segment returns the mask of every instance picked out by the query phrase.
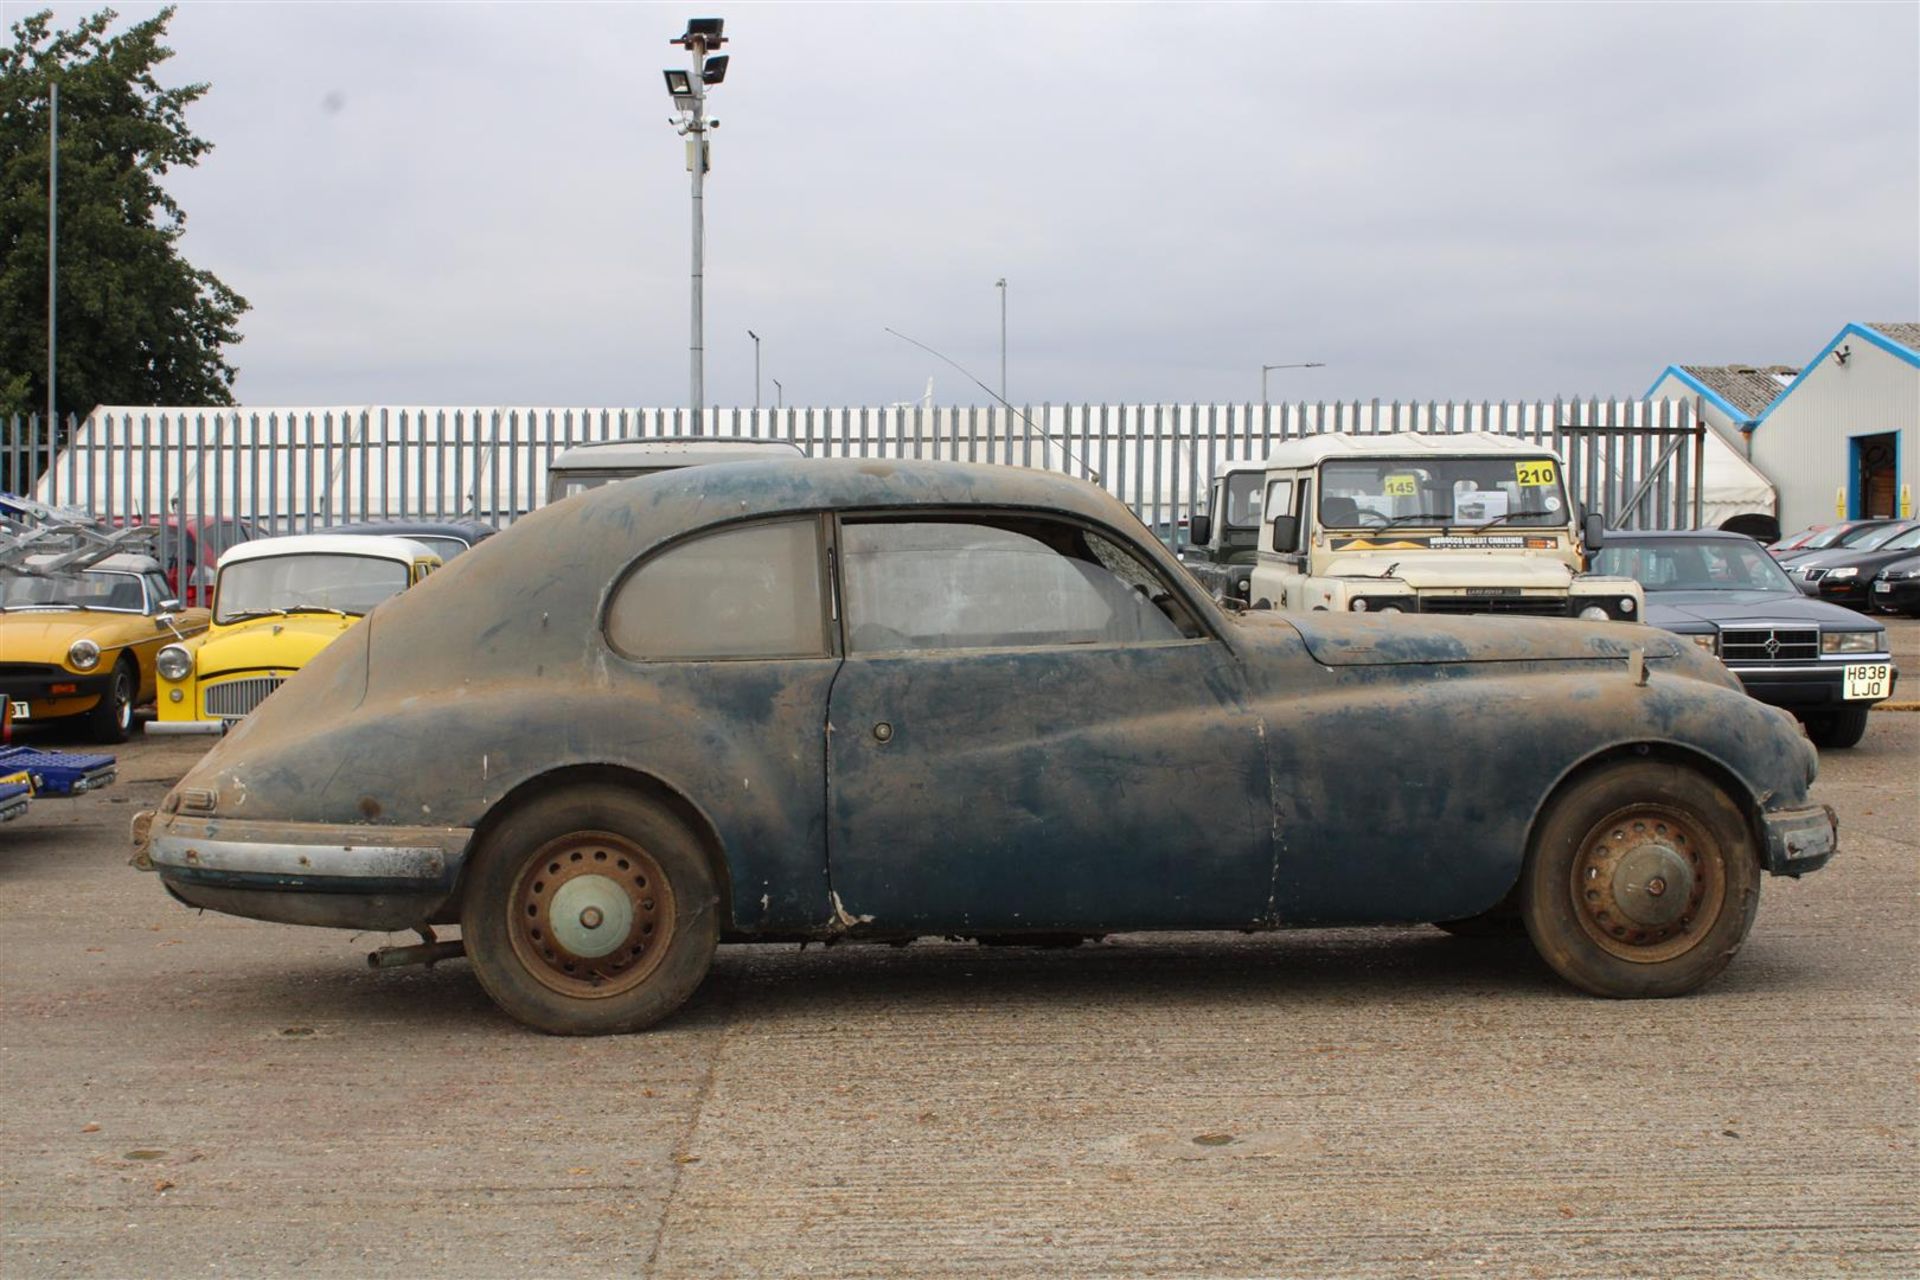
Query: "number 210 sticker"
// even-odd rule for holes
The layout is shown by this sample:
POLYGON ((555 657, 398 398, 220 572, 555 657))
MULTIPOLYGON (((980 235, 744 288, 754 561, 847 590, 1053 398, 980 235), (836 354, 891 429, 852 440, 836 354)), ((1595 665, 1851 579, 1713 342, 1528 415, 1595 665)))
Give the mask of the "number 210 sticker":
POLYGON ((1549 460, 1519 462, 1515 464, 1517 484, 1523 487, 1541 487, 1555 485, 1557 476, 1555 464, 1549 460))

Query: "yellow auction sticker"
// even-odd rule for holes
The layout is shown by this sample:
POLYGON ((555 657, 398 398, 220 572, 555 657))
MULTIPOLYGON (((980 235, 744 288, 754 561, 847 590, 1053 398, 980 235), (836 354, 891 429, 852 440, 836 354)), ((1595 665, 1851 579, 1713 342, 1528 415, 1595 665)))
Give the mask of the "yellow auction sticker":
POLYGON ((1387 475, 1384 479, 1384 495, 1390 497, 1417 497, 1418 489, 1417 477, 1409 473, 1395 473, 1387 475))
POLYGON ((1555 463, 1550 460, 1536 460, 1515 463, 1517 485, 1524 487, 1540 487, 1551 486, 1556 483, 1557 473, 1555 463))

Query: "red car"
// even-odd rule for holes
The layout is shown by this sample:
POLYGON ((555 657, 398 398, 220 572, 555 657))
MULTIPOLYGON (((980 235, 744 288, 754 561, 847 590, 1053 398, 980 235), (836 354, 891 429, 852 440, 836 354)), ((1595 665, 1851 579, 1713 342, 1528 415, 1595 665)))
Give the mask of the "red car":
POLYGON ((162 525, 150 553, 163 564, 167 583, 184 607, 210 607, 216 567, 221 554, 230 547, 265 535, 250 522, 232 517, 115 517, 109 522, 115 526, 162 525))

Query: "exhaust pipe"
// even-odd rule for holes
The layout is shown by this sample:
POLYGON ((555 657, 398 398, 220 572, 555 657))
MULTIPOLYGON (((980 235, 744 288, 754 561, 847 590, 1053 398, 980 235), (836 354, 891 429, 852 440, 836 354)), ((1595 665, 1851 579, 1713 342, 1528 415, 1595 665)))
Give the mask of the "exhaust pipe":
POLYGON ((439 961, 465 956, 464 940, 438 941, 431 927, 423 927, 417 930, 423 938, 423 943, 405 946, 386 947, 367 953, 368 968, 379 970, 420 964, 430 967, 439 961))

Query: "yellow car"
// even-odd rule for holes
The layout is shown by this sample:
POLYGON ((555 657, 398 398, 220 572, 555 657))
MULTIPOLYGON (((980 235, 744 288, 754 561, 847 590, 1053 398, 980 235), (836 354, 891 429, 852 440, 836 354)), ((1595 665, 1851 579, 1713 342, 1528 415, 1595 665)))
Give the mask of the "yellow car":
POLYGON ((147 725, 148 733, 218 733, 253 711, 269 694, 381 602, 421 580, 443 563, 429 547, 402 537, 299 535, 259 539, 232 547, 220 558, 215 586, 212 628, 202 636, 161 648, 155 662, 159 678, 158 718, 147 725))
POLYGON ((39 572, 53 557, 30 557, 24 569, 0 570, 0 695, 6 716, 18 725, 58 721, 77 728, 97 742, 121 742, 129 736, 134 707, 155 698, 157 652, 170 642, 194 643, 209 624, 206 609, 182 609, 170 590, 159 562, 145 555, 114 554, 80 571, 39 572))

